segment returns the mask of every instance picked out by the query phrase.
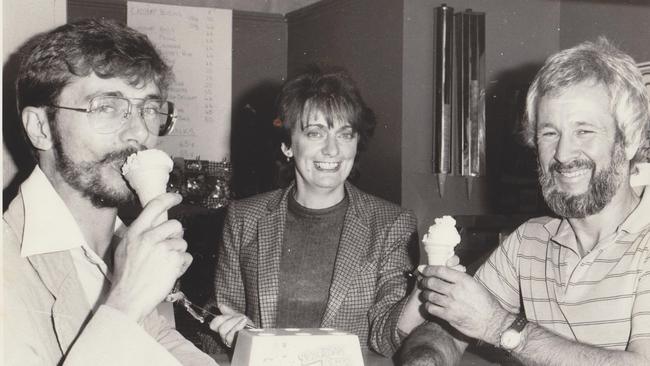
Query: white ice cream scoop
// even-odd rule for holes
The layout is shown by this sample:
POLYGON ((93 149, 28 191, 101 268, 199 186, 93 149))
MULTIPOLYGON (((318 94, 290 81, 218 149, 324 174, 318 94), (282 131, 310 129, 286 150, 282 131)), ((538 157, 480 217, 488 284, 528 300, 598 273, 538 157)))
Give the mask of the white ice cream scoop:
POLYGON ((445 265, 448 259, 454 255, 454 249, 457 244, 460 243, 460 236, 455 227, 456 221, 450 216, 446 215, 441 218, 436 218, 434 224, 429 227, 428 233, 424 235, 423 242, 424 249, 427 255, 429 265, 445 265))

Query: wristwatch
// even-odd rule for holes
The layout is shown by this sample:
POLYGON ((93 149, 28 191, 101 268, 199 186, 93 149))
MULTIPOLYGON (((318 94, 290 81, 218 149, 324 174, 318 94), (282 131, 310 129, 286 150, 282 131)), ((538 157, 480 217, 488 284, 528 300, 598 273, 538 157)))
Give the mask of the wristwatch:
POLYGON ((511 351, 517 348, 521 344, 523 343, 523 336, 522 332, 528 322, 525 314, 520 313, 513 322, 506 330, 501 333, 499 341, 499 346, 503 349, 507 351, 511 351))

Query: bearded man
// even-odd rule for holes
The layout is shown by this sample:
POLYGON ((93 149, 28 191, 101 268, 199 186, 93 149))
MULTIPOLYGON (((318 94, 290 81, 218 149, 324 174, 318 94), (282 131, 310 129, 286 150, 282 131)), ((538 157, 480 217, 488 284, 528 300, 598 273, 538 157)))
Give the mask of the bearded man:
POLYGON ((25 134, 33 148, 37 165, 3 215, 4 225, 2 248, 4 273, 3 286, 4 365, 215 365, 214 361, 181 336, 155 309, 163 300, 191 262, 180 223, 172 219, 156 225, 156 218, 181 201, 180 195, 167 193, 153 199, 128 229, 117 219, 117 206, 129 202, 134 196, 121 174, 121 167, 130 153, 155 146, 159 137, 169 131, 174 121, 173 104, 166 99, 171 72, 146 36, 132 29, 108 20, 83 20, 62 26, 35 38, 26 49, 17 78, 17 99, 25 134))
POLYGON ((647 161, 647 134, 650 117, 648 99, 641 74, 631 58, 602 38, 595 42, 586 42, 551 56, 536 76, 528 92, 524 131, 529 143, 537 149, 540 185, 547 205, 559 216, 534 218, 523 224, 500 245, 473 277, 445 266, 429 266, 423 269, 421 282, 425 310, 454 328, 449 333, 432 321, 411 332, 401 353, 403 363, 410 365, 444 365, 457 363, 470 338, 501 347, 524 365, 650 365, 650 191, 646 180, 641 187, 632 187, 631 180, 638 171, 637 162, 647 161))

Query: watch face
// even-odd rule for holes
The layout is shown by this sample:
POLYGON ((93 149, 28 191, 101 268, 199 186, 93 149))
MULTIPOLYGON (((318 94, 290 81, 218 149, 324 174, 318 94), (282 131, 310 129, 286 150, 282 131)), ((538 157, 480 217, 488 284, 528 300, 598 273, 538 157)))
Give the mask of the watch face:
POLYGON ((501 343, 501 347, 507 350, 512 350, 518 346, 521 340, 521 333, 520 333, 513 329, 508 329, 502 334, 500 342, 501 343))

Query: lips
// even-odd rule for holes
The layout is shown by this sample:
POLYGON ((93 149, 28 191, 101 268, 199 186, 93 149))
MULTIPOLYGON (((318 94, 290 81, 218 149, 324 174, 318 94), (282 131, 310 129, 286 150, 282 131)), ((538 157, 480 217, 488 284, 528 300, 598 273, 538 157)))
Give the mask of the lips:
POLYGON ((321 162, 316 161, 314 164, 317 170, 324 171, 333 171, 338 170, 341 164, 340 162, 321 162))

